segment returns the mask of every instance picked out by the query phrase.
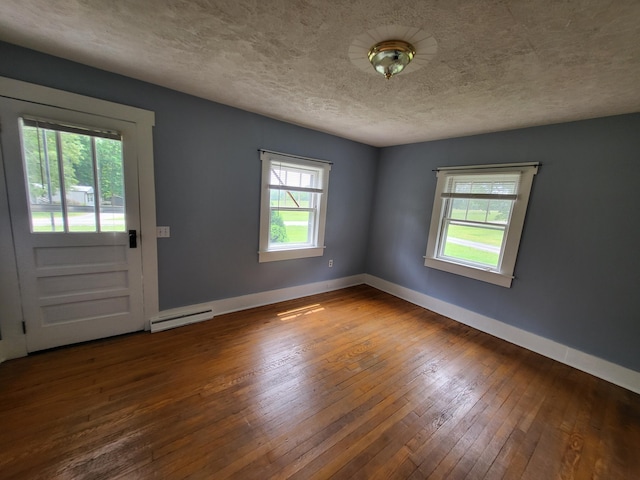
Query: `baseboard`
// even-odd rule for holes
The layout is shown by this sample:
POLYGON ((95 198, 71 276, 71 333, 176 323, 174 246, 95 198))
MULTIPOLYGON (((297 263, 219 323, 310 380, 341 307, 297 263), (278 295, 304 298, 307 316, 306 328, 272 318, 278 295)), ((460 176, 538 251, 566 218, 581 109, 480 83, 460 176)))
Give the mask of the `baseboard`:
POLYGON ((371 275, 364 274, 364 283, 414 304, 435 312, 499 338, 605 380, 634 392, 640 394, 640 372, 635 371, 537 335, 494 319, 398 285, 371 275))
MULTIPOLYGON (((182 319, 163 324, 166 329, 211 319, 211 316, 196 316, 190 317, 191 312, 210 309, 213 311, 213 317, 225 314, 289 300, 363 284, 364 280, 363 274, 297 286, 217 300, 199 304, 161 311, 158 316, 151 319, 151 324, 173 317, 182 317, 182 319)), ((152 331, 161 331, 156 326, 152 331)))

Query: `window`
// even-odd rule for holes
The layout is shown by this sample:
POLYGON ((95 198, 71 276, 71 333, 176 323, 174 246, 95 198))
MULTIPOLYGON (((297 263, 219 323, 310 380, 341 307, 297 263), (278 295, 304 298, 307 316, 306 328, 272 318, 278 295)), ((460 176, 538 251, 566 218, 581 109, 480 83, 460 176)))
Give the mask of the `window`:
POLYGON ((27 185, 32 232, 88 232, 125 231, 124 184, 121 135, 116 132, 89 130, 85 128, 45 121, 22 118, 21 130, 25 175, 28 179, 27 185))
POLYGON ((510 288, 533 177, 537 173, 538 163, 441 168, 436 171, 438 177, 425 261, 426 266, 510 288))
POLYGON ((324 234, 329 174, 331 167, 329 162, 296 157, 262 150, 261 154, 262 166, 262 182, 259 262, 265 262, 319 256, 324 254, 324 234))

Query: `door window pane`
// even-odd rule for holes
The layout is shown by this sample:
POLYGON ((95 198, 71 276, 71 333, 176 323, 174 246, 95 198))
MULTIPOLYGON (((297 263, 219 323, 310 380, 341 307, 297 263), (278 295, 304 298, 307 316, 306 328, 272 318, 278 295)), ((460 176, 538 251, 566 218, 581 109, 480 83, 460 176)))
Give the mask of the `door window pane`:
POLYGON ((28 190, 32 232, 80 232, 125 231, 126 226, 124 210, 125 200, 123 177, 122 144, 118 134, 110 132, 95 132, 76 127, 32 120, 23 119, 22 133, 25 169, 28 177, 28 190))
POLYGON ((91 137, 75 133, 63 132, 57 132, 60 150, 62 157, 62 165, 64 172, 64 188, 67 208, 68 232, 97 232, 97 227, 94 188, 95 182, 93 164, 93 153, 91 149, 91 137))
POLYGON ((118 140, 101 138, 95 138, 96 152, 100 190, 100 222, 102 231, 126 231, 125 216, 124 173, 122 158, 122 142, 118 140))
POLYGON ((22 134, 25 169, 27 173, 27 182, 32 231, 37 232, 51 232, 64 231, 63 212, 60 194, 60 172, 58 164, 55 132, 43 130, 32 127, 24 127, 22 134))

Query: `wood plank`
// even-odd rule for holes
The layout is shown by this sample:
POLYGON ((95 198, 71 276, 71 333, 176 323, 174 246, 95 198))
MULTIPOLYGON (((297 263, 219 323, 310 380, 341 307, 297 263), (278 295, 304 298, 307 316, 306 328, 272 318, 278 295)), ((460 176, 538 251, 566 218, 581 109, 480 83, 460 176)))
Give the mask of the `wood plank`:
POLYGON ((0 364, 0 479, 102 478, 141 479, 233 478, 246 479, 287 478, 315 479, 451 478, 574 478, 615 479, 640 478, 640 396, 368 287, 360 286, 216 317, 210 321, 154 334, 138 333, 49 351, 0 364))

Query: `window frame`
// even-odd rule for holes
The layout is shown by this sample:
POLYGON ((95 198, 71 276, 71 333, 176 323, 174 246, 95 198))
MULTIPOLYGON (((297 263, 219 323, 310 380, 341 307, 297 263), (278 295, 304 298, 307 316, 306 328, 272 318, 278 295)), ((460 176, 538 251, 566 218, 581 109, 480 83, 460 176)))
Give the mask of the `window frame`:
MULTIPOLYGON (((325 248, 324 241, 325 233, 329 178, 331 163, 326 161, 296 156, 265 150, 260 150, 260 158, 262 163, 259 244, 258 258, 260 263, 266 262, 323 256, 325 248), (280 163, 294 167, 316 170, 319 175, 319 184, 310 189, 318 198, 313 227, 313 237, 308 244, 286 245, 276 247, 270 246, 270 216, 271 208, 270 195, 273 188, 271 184, 271 175, 272 165, 280 163)), ((279 188, 279 190, 290 190, 279 188)), ((293 189, 290 191, 301 191, 293 189)))
POLYGON ((540 163, 529 163, 499 164, 471 166, 445 167, 436 169, 437 175, 437 182, 431 219, 424 265, 428 267, 509 288, 511 287, 519 247, 534 176, 536 176, 540 163), (447 183, 450 178, 458 176, 494 174, 518 174, 520 178, 510 217, 506 225, 497 268, 476 266, 446 258, 439 254, 443 234, 442 230, 447 209, 447 199, 444 194, 447 183))

